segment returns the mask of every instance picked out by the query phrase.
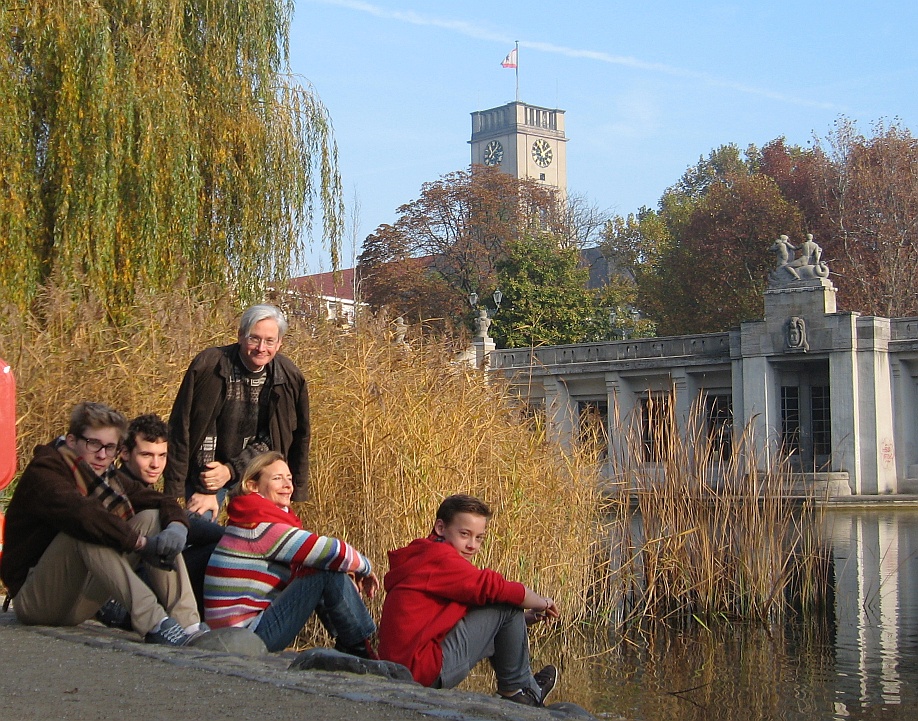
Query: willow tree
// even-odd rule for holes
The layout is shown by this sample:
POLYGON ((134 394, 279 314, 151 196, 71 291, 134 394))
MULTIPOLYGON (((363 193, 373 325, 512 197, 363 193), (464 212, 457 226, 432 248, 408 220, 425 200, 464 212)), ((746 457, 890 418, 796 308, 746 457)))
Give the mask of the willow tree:
POLYGON ((113 310, 130 303, 136 288, 169 288, 183 275, 189 283, 218 282, 250 297, 268 283, 284 279, 301 255, 301 238, 321 213, 324 241, 337 265, 343 206, 330 118, 311 87, 300 85, 289 73, 288 35, 293 4, 284 0, 2 0, 0 19, 0 301, 26 307, 41 282, 50 276, 90 289, 113 310))

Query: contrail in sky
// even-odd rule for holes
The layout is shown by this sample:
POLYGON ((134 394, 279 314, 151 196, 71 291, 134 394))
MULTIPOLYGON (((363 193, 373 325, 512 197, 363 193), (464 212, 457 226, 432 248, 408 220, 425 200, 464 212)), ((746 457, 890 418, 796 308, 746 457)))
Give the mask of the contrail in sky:
MULTIPOLYGON (((835 104, 804 99, 715 77, 708 74, 664 64, 645 61, 629 56, 614 55, 607 52, 573 48, 539 41, 518 40, 520 47, 540 52, 556 54, 574 58, 580 58, 688 79, 693 79, 707 84, 794 105, 832 110, 841 110, 835 104)), ((462 20, 443 19, 422 15, 412 11, 389 10, 360 0, 307 0, 312 3, 331 5, 349 9, 384 19, 393 20, 418 26, 438 28, 481 40, 491 41, 505 45, 512 45, 516 39, 503 34, 491 31, 462 20)))

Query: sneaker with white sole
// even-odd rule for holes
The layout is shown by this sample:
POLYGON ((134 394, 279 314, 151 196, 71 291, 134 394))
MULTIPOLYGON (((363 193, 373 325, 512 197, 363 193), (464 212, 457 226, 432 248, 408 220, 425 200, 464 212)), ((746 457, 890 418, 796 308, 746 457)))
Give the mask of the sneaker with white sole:
POLYGON ((147 643, 175 646, 185 646, 192 640, 192 636, 188 634, 182 626, 174 618, 168 617, 162 621, 158 630, 148 632, 143 639, 147 643))
POLYGON ((538 672, 534 674, 534 678, 541 691, 541 697, 540 702, 544 705, 545 700, 554 689, 560 677, 560 673, 556 667, 552 665, 547 665, 538 672))

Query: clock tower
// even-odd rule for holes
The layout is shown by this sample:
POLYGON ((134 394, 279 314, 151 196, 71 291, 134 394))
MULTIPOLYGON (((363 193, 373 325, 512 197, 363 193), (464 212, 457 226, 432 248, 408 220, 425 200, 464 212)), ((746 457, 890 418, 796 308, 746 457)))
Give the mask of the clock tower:
POLYGON ((539 107, 520 102, 512 102, 502 106, 472 113, 471 164, 499 166, 501 170, 518 178, 528 178, 557 188, 562 195, 566 195, 566 138, 564 132, 564 110, 539 107))

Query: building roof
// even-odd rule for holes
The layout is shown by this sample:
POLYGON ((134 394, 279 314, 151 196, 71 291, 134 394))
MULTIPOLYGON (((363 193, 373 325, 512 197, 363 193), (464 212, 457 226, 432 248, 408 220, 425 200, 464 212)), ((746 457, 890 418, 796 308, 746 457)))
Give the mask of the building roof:
POLYGON ((293 288, 312 294, 330 298, 353 301, 355 297, 354 289, 355 269, 349 268, 334 272, 327 272, 303 276, 291 279, 290 284, 293 288))

